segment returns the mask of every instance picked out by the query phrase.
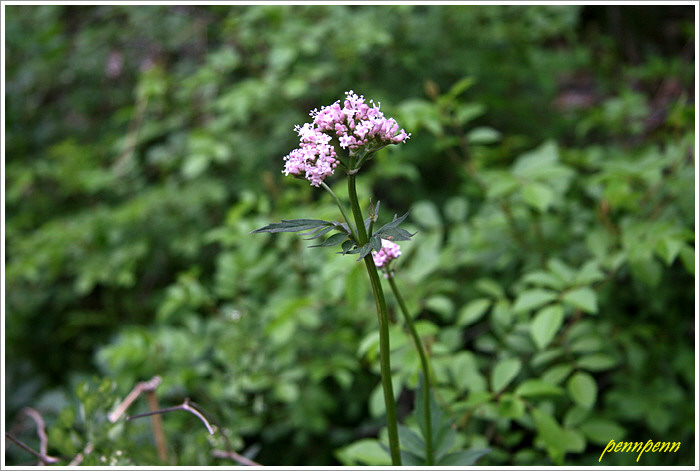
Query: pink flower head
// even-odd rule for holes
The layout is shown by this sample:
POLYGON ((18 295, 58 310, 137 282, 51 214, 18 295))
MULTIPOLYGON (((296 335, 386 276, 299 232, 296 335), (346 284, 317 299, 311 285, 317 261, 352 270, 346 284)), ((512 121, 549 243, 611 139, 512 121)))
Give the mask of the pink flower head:
POLYGON ((400 246, 397 244, 385 239, 381 239, 382 247, 379 251, 373 251, 372 254, 375 264, 379 268, 386 266, 391 260, 398 258, 401 254, 400 246))
POLYGON ((342 148, 356 149, 363 146, 381 147, 385 145, 402 143, 410 137, 403 129, 399 130, 398 124, 393 118, 387 119, 380 110, 380 105, 370 100, 371 107, 365 103, 365 96, 359 96, 352 91, 347 91, 342 109, 339 101, 318 111, 314 110, 311 114, 314 124, 322 131, 329 131, 334 132, 339 141, 342 148))
POLYGON ((351 90, 345 93, 346 97, 342 104, 338 101, 319 110, 313 110, 310 114, 313 119, 312 123, 306 123, 302 126, 297 125, 295 129, 300 137, 300 146, 285 157, 284 174, 308 179, 313 186, 319 186, 326 177, 333 174, 338 162, 336 152, 330 141, 335 137, 341 148, 353 150, 363 147, 373 150, 392 144, 398 144, 406 141, 411 136, 401 129, 393 118, 387 119, 379 109, 379 105, 370 100, 371 106, 366 104, 363 96, 359 96, 351 90))

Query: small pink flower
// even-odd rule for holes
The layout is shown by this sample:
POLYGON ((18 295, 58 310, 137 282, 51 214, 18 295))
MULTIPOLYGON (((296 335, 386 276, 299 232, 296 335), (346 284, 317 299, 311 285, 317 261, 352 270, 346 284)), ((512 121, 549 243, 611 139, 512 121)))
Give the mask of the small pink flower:
POLYGON ((400 246, 397 244, 385 239, 382 239, 382 248, 378 251, 373 251, 372 254, 375 264, 379 268, 383 267, 387 264, 392 260, 398 258, 401 254, 400 246))

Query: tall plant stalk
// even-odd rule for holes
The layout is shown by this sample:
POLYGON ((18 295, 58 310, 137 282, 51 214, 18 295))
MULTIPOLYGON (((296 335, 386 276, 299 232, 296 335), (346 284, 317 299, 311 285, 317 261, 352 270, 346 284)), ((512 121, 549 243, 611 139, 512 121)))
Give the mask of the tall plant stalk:
POLYGON ((432 423, 430 403, 430 388, 432 384, 432 377, 429 363, 426 351, 404 300, 397 286, 393 275, 389 273, 388 280, 394 295, 397 300, 419 355, 425 384, 422 389, 423 395, 423 407, 425 412, 426 450, 426 465, 431 466, 434 462, 433 440, 432 433, 432 423))
MULTIPOLYGON (((388 326, 389 322, 385 298, 378 272, 371 254, 364 256, 364 262, 369 276, 376 305, 379 327, 380 351, 380 372, 385 402, 390 452, 393 466, 401 466, 401 459, 398 435, 398 426, 395 401, 391 376, 389 331, 388 326)), ((358 235, 358 245, 368 244, 368 238, 359 204, 356 190, 355 175, 351 173, 348 177, 348 193, 358 235)))

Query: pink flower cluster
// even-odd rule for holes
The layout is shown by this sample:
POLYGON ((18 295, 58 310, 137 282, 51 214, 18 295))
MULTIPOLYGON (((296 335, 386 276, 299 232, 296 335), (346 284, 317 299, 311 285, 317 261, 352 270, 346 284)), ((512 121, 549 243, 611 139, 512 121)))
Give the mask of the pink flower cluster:
POLYGON ((403 143, 410 137, 403 129, 399 130, 397 122, 392 118, 386 119, 380 109, 380 105, 370 100, 371 107, 365 103, 364 96, 359 96, 350 90, 346 94, 342 109, 339 101, 318 111, 314 110, 311 114, 318 129, 325 132, 329 131, 334 132, 338 138, 342 148, 356 149, 364 146, 373 147, 381 147, 385 145, 403 143))
POLYGON ((365 103, 364 96, 359 96, 352 91, 347 92, 342 108, 339 100, 333 104, 311 112, 313 122, 294 127, 300 137, 300 146, 285 157, 284 175, 304 176, 314 186, 318 186, 328 176, 333 174, 338 162, 335 150, 330 143, 333 137, 337 138, 341 148, 353 150, 364 147, 370 150, 375 150, 387 145, 405 142, 411 136, 400 128, 393 118, 386 119, 379 109, 379 105, 370 100, 371 107, 365 103))
POLYGON ((382 239, 382 248, 378 251, 373 251, 372 254, 374 261, 375 265, 379 268, 383 267, 387 264, 392 260, 398 258, 401 254, 400 246, 397 244, 385 239, 382 239))
POLYGON ((318 130, 313 128, 311 124, 307 123, 302 126, 297 125, 295 128, 300 137, 300 147, 294 150, 284 158, 285 162, 284 175, 291 175, 300 176, 303 174, 305 178, 311 182, 311 185, 318 187, 323 180, 328 176, 333 174, 338 163, 335 150, 330 143, 332 137, 318 130))

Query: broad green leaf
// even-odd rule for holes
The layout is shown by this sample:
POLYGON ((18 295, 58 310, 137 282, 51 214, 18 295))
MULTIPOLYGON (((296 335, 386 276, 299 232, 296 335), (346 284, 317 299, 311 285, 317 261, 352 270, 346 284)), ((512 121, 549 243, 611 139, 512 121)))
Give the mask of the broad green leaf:
POLYGON ((586 446, 586 440, 583 434, 577 430, 564 429, 565 436, 567 444, 567 451, 575 453, 581 453, 585 450, 586 446))
POLYGON ((693 247, 686 245, 681 248, 680 253, 680 258, 688 274, 695 276, 695 251, 693 247))
POLYGON ((585 369, 591 371, 601 371, 610 369, 617 365, 618 361, 613 357, 608 354, 602 353, 596 353, 588 355, 579 358, 576 362, 579 368, 585 369))
POLYGON ((467 140, 472 144, 489 144, 494 143, 499 141, 501 137, 501 133, 495 129, 488 127, 482 126, 484 127, 478 127, 473 129, 467 133, 467 140))
POLYGON ((515 395, 523 397, 529 397, 552 396, 563 394, 563 389, 548 382, 538 379, 533 378, 524 381, 517 387, 514 393, 515 395))
POLYGON ((530 325, 530 333, 538 349, 542 350, 547 347, 561 327, 564 317, 564 311, 561 305, 557 304, 553 304, 545 307, 539 311, 534 317, 530 325))
POLYGON ((590 442, 599 445, 605 445, 611 440, 619 441, 624 437, 626 433, 625 429, 618 424, 616 422, 604 419, 591 419, 579 425, 579 428, 590 442))
POLYGON ((557 464, 562 464, 567 448, 567 438, 562 427, 556 421, 551 415, 538 408, 532 408, 532 416, 538 432, 538 437, 543 443, 551 459, 557 464))
POLYGON ((380 445, 376 439, 363 439, 342 448, 336 452, 336 456, 344 465, 349 466, 363 465, 374 466, 387 466, 391 465, 391 458, 380 445))
POLYGON ((499 392, 505 388, 517 375, 520 371, 522 364, 520 360, 516 358, 507 358, 499 361, 495 366, 492 372, 491 381, 492 392, 499 392))
POLYGON ((542 374, 541 379, 546 382, 554 385, 558 385, 560 383, 569 376, 573 368, 570 364, 566 363, 563 364, 555 365, 547 370, 542 374))
POLYGON ((597 295, 595 291, 588 287, 580 287, 566 292, 562 297, 562 302, 591 314, 595 314, 598 312, 597 299, 597 295))
POLYGON ((584 265, 575 276, 574 283, 578 285, 586 285, 594 283, 603 280, 605 277, 604 273, 600 270, 599 263, 595 260, 591 260, 584 265))
POLYGON ((555 195, 549 187, 543 184, 534 182, 525 185, 522 191, 524 200, 531 206, 541 212, 546 212, 555 200, 555 195))
POLYGON ((412 210, 412 219, 422 226, 427 228, 434 229, 441 227, 442 223, 438 210, 434 203, 424 200, 416 203, 415 204, 412 210))
POLYGON ((567 383, 567 389, 571 397, 575 403, 589 409, 595 404, 597 393, 597 384, 590 374, 583 372, 577 372, 571 377, 567 383))
POLYGON ((557 276, 560 277, 563 282, 568 283, 572 282, 576 275, 576 271, 568 265, 557 258, 553 258, 548 261, 547 266, 549 270, 557 276))
POLYGON ((463 125, 468 122, 484 114, 486 110, 485 105, 478 103, 465 103, 457 108, 455 113, 455 117, 459 123, 463 125))
POLYGON ((447 297, 442 295, 435 295, 428 298, 425 302, 425 306, 430 310, 439 314, 443 320, 449 320, 452 318, 454 311, 454 305, 452 301, 447 297))
POLYGON ((441 458, 436 464, 438 466, 471 466, 475 464, 478 459, 490 452, 490 449, 484 449, 482 450, 464 450, 448 454, 441 458))
POLYGON ((550 288, 559 291, 565 286, 561 279, 548 271, 539 270, 526 274, 523 278, 523 282, 535 285, 550 288))
POLYGON ((514 312, 518 313, 537 308, 557 298, 557 293, 550 290, 540 289, 530 289, 519 294, 516 300, 513 308, 514 312))
POLYGON ((505 292, 502 286, 496 281, 492 279, 488 278, 482 278, 477 280, 475 284, 476 289, 477 289, 483 293, 491 296, 495 298, 501 298, 505 297, 505 292))
POLYGON ((487 298, 480 298, 471 301, 460 310, 457 322, 457 325, 466 326, 473 324, 482 318, 491 305, 491 300, 487 298))
POLYGON ((671 235, 667 235, 659 239, 655 247, 655 251, 660 258, 665 262, 667 266, 671 265, 684 245, 684 242, 678 238, 671 235))
POLYGON ((444 212, 447 219, 455 223, 464 221, 467 215, 468 207, 468 203, 465 197, 452 197, 448 199, 444 206, 444 212))
POLYGON ((520 419, 525 412, 525 404, 520 397, 509 393, 505 393, 500 396, 498 406, 498 415, 503 418, 514 419, 520 419))

